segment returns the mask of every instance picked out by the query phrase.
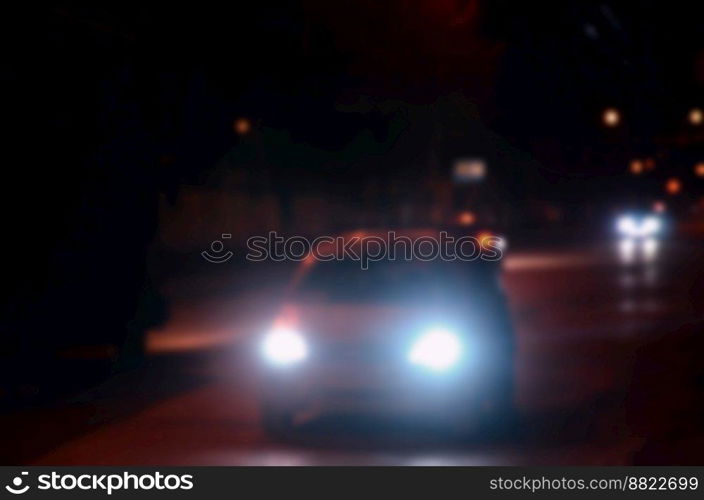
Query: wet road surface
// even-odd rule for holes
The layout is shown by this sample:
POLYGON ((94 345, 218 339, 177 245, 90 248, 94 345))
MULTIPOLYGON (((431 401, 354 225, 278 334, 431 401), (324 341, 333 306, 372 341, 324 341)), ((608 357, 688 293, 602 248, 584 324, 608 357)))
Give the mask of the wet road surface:
MULTIPOLYGON (((248 334, 261 328, 270 306, 268 290, 229 297, 217 293, 199 298, 178 291, 193 288, 193 281, 171 284, 172 315, 168 324, 149 335, 150 363, 141 371, 121 376, 47 414, 14 416, 18 434, 32 432, 23 442, 37 451, 22 455, 35 464, 224 465, 328 465, 335 464, 468 465, 627 464, 637 462, 655 441, 661 461, 682 452, 677 436, 663 439, 683 424, 667 416, 679 404, 686 419, 695 419, 687 391, 665 405, 667 394, 680 392, 680 379, 674 378, 676 386, 655 387, 645 401, 633 403, 634 373, 653 349, 658 353, 664 338, 696 327, 699 277, 686 270, 701 267, 702 252, 689 246, 665 247, 654 263, 642 266, 624 266, 612 248, 603 248, 514 252, 506 260, 504 281, 518 336, 518 421, 509 434, 461 441, 432 431, 400 427, 396 422, 364 421, 325 416, 308 421, 287 440, 271 440, 260 428, 253 366, 243 346, 248 334), (54 431, 52 447, 40 446, 43 424, 45 436, 54 431), (73 431, 58 439, 67 426, 73 431)), ((701 441, 700 424, 691 423, 691 443, 701 441)))

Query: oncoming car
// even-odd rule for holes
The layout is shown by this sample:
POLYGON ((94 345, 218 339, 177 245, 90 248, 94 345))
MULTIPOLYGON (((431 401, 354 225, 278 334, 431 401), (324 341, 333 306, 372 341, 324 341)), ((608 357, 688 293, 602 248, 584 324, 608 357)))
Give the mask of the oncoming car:
MULTIPOLYGON (((270 328, 257 339, 257 348, 262 364, 261 409, 265 429, 272 434, 282 434, 306 416, 321 414, 372 414, 429 419, 459 430, 470 430, 485 422, 497 422, 511 414, 513 406, 514 368, 514 336, 499 279, 499 267, 492 262, 433 259, 383 260, 371 262, 365 270, 357 260, 340 258, 326 261, 307 259, 300 265, 279 313, 270 328)), ((431 234, 422 230, 399 233, 412 239, 431 234)))
POLYGON ((616 229, 619 235, 619 241, 618 246, 621 259, 627 263, 632 263, 640 260, 648 262, 652 260, 656 257, 660 244, 660 240, 664 230, 662 218, 658 215, 645 213, 623 215, 617 219, 616 229))

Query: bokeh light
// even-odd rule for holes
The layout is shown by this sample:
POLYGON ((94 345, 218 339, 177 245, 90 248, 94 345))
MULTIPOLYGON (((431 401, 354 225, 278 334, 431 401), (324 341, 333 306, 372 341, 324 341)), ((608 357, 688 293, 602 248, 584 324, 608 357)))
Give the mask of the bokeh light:
POLYGON ((631 173, 635 175, 638 175, 642 173, 644 169, 644 164, 642 160, 638 159, 635 159, 630 162, 630 164, 629 168, 631 173))
POLYGON ((700 177, 704 177, 704 162, 698 162, 694 167, 694 171, 696 176, 700 177))
POLYGON ((682 190, 682 182, 677 178, 671 178, 666 181, 665 188, 666 192, 671 195, 675 195, 679 194, 682 190))
POLYGON ((240 117, 235 120, 233 127, 236 134, 241 135, 245 135, 250 132, 252 127, 251 122, 248 118, 240 117))
POLYGON ((605 126, 610 127, 615 127, 619 125, 621 120, 621 116, 619 111, 615 108, 608 108, 604 110, 602 116, 602 120, 605 126))

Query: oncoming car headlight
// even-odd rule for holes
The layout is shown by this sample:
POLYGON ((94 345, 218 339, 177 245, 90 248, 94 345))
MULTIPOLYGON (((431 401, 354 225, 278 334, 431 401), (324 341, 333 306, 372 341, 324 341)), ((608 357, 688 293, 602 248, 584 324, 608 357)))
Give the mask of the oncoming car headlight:
POLYGON ((650 236, 660 231, 661 225, 660 219, 658 217, 650 216, 644 219, 641 225, 641 232, 645 234, 643 235, 650 236))
POLYGON ((264 340, 262 346, 262 352, 265 358, 270 362, 277 365, 288 365, 304 361, 308 354, 308 346, 303 336, 299 333, 290 329, 277 328, 268 333, 264 340))
POLYGON ((653 236, 660 232, 662 226, 662 222, 660 218, 656 216, 647 216, 642 218, 638 218, 626 215, 619 218, 617 222, 617 228, 620 233, 627 237, 641 238, 653 236))
POLYGON ((623 216, 618 219, 617 224, 618 231, 626 235, 632 235, 638 231, 638 225, 634 218, 629 216, 623 216))
POLYGON ((441 328, 436 328, 427 332, 418 339, 412 346, 408 356, 409 361, 413 364, 418 365, 436 371, 443 371, 452 367, 459 361, 462 351, 462 346, 459 337, 451 331, 441 328))

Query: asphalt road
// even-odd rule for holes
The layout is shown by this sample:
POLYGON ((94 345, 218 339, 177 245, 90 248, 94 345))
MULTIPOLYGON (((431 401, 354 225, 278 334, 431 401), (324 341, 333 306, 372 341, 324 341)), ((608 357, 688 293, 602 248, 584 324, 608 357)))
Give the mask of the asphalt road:
POLYGON ((390 422, 324 417, 308 421, 291 438, 281 442, 267 437, 260 427, 252 365, 241 345, 249 333, 260 327, 271 308, 271 290, 229 296, 202 277, 169 284, 173 313, 168 324, 149 335, 150 362, 146 368, 116 378, 52 411, 16 414, 12 419, 22 442, 16 456, 34 464, 233 465, 427 464, 522 465, 668 463, 700 462, 704 448, 700 377, 687 367, 699 328, 700 277, 690 269, 704 268, 701 251, 690 245, 664 247, 654 264, 630 267, 620 262, 612 247, 513 252, 505 261, 505 286, 518 334, 518 394, 519 420, 510 434, 461 441, 430 431, 401 427, 390 422), (211 286, 215 292, 198 297, 191 290, 211 286), (651 367, 663 368, 665 375, 652 374, 651 367))

